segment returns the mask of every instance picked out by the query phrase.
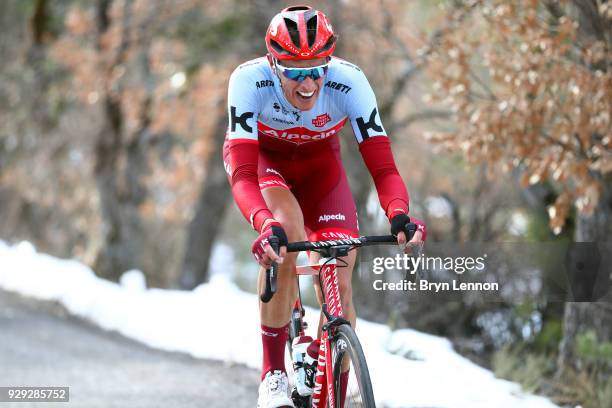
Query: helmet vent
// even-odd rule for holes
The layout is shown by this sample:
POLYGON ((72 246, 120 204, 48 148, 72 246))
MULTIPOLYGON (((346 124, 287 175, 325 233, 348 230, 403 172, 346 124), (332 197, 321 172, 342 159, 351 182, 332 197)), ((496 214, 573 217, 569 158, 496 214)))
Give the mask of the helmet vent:
POLYGON ((285 11, 289 12, 292 11, 300 11, 313 9, 311 7, 307 6, 292 6, 282 10, 285 11))
POLYGON ((298 26, 296 22, 290 19, 285 17, 284 20, 291 39, 294 44, 296 48, 300 48, 300 35, 298 30, 298 26))
POLYGON ((337 38, 338 37, 334 35, 330 37, 329 38, 325 44, 321 49, 317 51, 317 54, 322 53, 328 50, 335 44, 337 38))
POLYGON ((307 36, 308 44, 309 48, 313 46, 315 42, 316 38, 317 30, 318 19, 316 13, 313 12, 311 18, 307 15, 311 13, 305 13, 306 21, 307 36))
POLYGON ((273 40, 270 40, 270 45, 278 54, 294 56, 296 55, 292 53, 283 48, 279 43, 273 40))

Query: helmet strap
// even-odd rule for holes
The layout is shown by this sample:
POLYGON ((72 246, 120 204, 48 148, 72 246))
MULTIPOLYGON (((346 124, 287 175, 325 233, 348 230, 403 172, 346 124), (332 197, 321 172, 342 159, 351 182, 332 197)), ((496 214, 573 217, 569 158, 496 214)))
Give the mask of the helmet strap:
POLYGON ((282 81, 279 72, 277 68, 278 60, 277 60, 272 56, 269 54, 267 54, 268 60, 270 62, 271 68, 274 74, 275 74, 279 81, 281 88, 283 88, 282 83, 282 81))
POLYGON ((271 67, 274 68, 274 64, 272 55, 269 52, 268 54, 267 52, 266 57, 271 67))

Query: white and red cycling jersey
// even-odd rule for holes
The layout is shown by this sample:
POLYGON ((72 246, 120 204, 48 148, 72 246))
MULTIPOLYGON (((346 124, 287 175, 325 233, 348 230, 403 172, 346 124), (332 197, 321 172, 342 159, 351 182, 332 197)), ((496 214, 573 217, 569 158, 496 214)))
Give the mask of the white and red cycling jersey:
POLYGON ((389 142, 381 122, 374 93, 362 70, 350 62, 333 57, 314 107, 308 111, 297 110, 286 99, 278 79, 265 56, 242 64, 232 74, 229 82, 228 101, 229 126, 224 147, 224 160, 234 197, 241 211, 256 230, 260 231, 265 221, 273 217, 266 205, 260 190, 268 187, 277 186, 291 189, 302 209, 307 230, 320 238, 340 238, 337 234, 358 235, 355 206, 341 160, 338 133, 348 120, 351 124, 362 156, 374 180, 382 208, 389 217, 398 212, 408 213, 408 193, 395 165, 389 142))

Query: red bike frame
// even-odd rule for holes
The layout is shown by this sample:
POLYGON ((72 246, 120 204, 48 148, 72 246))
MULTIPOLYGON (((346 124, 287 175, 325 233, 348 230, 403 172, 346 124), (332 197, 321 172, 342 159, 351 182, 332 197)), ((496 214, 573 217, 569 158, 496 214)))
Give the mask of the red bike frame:
MULTIPOLYGON (((318 359, 317 370, 315 376, 315 383, 312 397, 312 408, 317 408, 324 407, 327 398, 330 407, 334 407, 336 398, 333 385, 333 377, 332 354, 331 343, 329 337, 329 331, 323 330, 321 338, 318 359)), ((326 307, 328 312, 331 316, 344 317, 340 297, 338 280, 336 270, 336 258, 322 258, 320 262, 320 267, 316 267, 306 266, 297 268, 298 275, 308 275, 319 274, 320 281, 323 287, 324 301, 322 308, 326 307)), ((296 306, 301 311, 301 305, 297 299, 296 306)))
MULTIPOLYGON (((336 240, 311 242, 307 241, 287 244, 287 252, 313 251, 317 252, 323 256, 317 266, 298 266, 295 271, 299 275, 319 275, 319 280, 324 299, 321 309, 328 321, 323 325, 314 387, 311 408, 323 408, 328 401, 330 407, 334 407, 337 397, 334 391, 332 351, 330 336, 334 336, 338 327, 350 323, 344 319, 339 290, 336 258, 347 255, 349 250, 365 246, 384 244, 394 244, 398 241, 394 236, 366 236, 336 240)), ((271 268, 266 270, 265 287, 260 296, 261 301, 265 303, 269 302, 276 291, 277 264, 273 264, 271 268)), ((300 319, 300 326, 294 335, 304 335, 305 324, 301 320, 303 316, 303 310, 299 296, 293 309, 300 319)), ((279 239, 272 235, 269 239, 270 244, 278 254, 279 248, 279 239)), ((418 227, 414 224, 406 224, 410 232, 410 239, 418 227)))

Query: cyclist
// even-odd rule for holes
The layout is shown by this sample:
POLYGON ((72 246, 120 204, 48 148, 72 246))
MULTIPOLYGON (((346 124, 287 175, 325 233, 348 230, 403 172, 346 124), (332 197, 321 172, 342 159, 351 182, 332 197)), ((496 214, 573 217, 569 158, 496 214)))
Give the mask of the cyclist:
MULTIPOLYGON (((425 239, 426 230, 422 222, 408 216, 408 193, 395 164, 389 142, 379 116, 375 96, 362 70, 350 62, 332 56, 337 38, 326 15, 308 6, 292 6, 284 9, 272 19, 265 37, 268 53, 265 57, 246 62, 236 68, 230 77, 228 95, 229 127, 224 146, 224 162, 235 200, 244 216, 259 234, 252 247, 253 254, 261 266, 259 284, 263 284, 263 272, 273 261, 279 263, 277 294, 268 304, 260 303, 261 332, 263 347, 263 361, 258 404, 259 408, 294 407, 289 394, 284 358, 290 312, 297 295, 295 270, 296 254, 286 254, 286 243, 291 241, 338 239, 358 236, 357 213, 341 159, 337 134, 346 122, 350 121, 364 161, 374 181, 381 205, 391 223, 391 230, 402 247, 417 245, 425 239), (267 240, 272 234, 278 237, 282 246, 279 254, 274 253, 267 240), (406 242, 408 222, 416 223, 419 228, 410 242, 406 242)), ((338 269, 340 296, 347 319, 354 325, 356 317, 352 302, 351 277, 356 255, 354 250, 345 259, 347 266, 338 269)), ((342 378, 346 390, 347 371, 342 378)))

